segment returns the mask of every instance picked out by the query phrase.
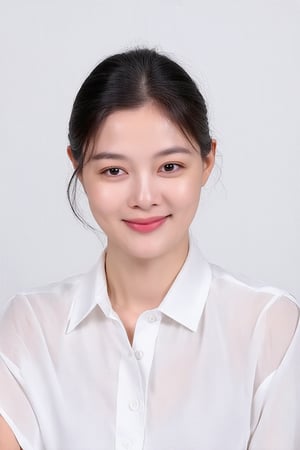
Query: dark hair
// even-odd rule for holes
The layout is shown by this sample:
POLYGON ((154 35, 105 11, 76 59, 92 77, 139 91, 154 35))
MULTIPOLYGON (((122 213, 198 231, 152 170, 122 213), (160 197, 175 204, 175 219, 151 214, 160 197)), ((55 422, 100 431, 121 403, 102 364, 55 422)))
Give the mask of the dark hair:
POLYGON ((201 156, 204 160, 211 150, 211 141, 207 116, 207 110, 205 102, 195 83, 183 68, 166 56, 151 49, 135 49, 111 56, 99 63, 83 83, 75 99, 69 123, 69 140, 72 153, 78 164, 69 182, 67 192, 69 202, 74 213, 80 221, 84 222, 76 207, 76 189, 77 175, 81 173, 83 166, 86 161, 86 153, 102 121, 115 110, 134 108, 141 106, 149 101, 153 101, 159 105, 173 122, 178 125, 187 137, 192 137, 200 147, 201 156))

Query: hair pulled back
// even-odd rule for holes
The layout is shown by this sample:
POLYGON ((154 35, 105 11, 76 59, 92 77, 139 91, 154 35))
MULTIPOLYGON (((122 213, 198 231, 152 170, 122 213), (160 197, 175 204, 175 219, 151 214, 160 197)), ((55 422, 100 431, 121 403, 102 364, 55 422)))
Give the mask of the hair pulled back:
POLYGON ((69 139, 72 155, 78 164, 69 182, 67 192, 69 202, 74 213, 79 219, 83 221, 76 209, 76 187, 77 177, 81 172, 86 161, 86 153, 100 125, 107 116, 117 110, 135 108, 141 106, 149 101, 153 101, 162 108, 169 118, 188 136, 192 137, 200 147, 201 156, 204 160, 211 150, 211 139, 209 129, 206 104, 194 81, 182 67, 166 56, 152 49, 133 49, 132 50, 111 56, 99 63, 83 83, 75 99, 69 123, 69 139))

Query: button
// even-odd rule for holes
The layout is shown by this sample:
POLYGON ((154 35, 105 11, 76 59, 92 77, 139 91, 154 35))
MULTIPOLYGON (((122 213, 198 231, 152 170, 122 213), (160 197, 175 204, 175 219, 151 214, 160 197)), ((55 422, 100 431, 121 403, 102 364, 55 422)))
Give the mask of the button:
POLYGON ((125 450, 131 450, 133 447, 132 441, 128 439, 124 439, 122 442, 122 446, 124 449, 125 450))
POLYGON ((157 316, 153 314, 152 314, 148 316, 148 321, 149 323, 153 323, 157 321, 157 316))
POLYGON ((137 400, 132 400, 129 404, 129 409, 133 411, 137 411, 138 410, 140 406, 140 402, 137 400))
POLYGON ((142 359, 144 355, 143 351, 139 350, 138 350, 136 351, 135 352, 135 356, 137 360, 141 360, 142 359))

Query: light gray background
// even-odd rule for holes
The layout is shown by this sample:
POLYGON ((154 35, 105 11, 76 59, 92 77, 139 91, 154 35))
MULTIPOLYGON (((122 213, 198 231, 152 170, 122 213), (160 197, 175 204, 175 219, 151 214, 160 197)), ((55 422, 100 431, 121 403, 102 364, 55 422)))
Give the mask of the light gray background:
POLYGON ((0 52, 1 56, 0 85, 1 168, 0 187, 1 217, 0 251, 0 305, 17 291, 59 279, 90 267, 98 256, 102 244, 92 233, 82 228, 74 219, 68 207, 65 192, 71 170, 65 151, 67 144, 67 125, 73 99, 83 80, 98 61, 112 53, 137 45, 145 45, 165 51, 185 67, 197 81, 208 103, 212 134, 218 141, 218 170, 203 194, 201 207, 193 227, 205 254, 210 260, 230 270, 287 289, 300 299, 299 261, 300 123, 299 118, 300 96, 299 82, 300 28, 300 0, 206 0, 96 1, 91 0, 13 1, 1 3, 0 24, 0 52))

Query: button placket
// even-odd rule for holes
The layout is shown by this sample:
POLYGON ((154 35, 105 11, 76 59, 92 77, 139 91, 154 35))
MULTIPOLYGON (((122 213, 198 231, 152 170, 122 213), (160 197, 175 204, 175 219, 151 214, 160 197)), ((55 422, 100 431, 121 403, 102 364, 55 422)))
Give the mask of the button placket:
POLYGON ((123 439, 125 440, 122 440, 122 446, 124 450, 132 450, 133 448, 133 444, 132 440, 127 439, 123 439))
POLYGON ((135 399, 136 400, 132 400, 129 404, 129 409, 132 411, 138 411, 140 408, 140 404, 139 400, 135 399))
POLYGON ((135 356, 137 360, 141 360, 142 359, 144 355, 143 351, 139 350, 136 350, 135 352, 135 356))
POLYGON ((127 448, 131 450, 135 449, 140 450, 144 439, 144 404, 143 406, 144 396, 139 366, 135 356, 134 349, 127 349, 120 363, 118 387, 117 408, 116 435, 116 450, 124 450, 127 448))
POLYGON ((117 407, 116 440, 116 450, 125 450, 124 441, 129 440, 135 444, 129 446, 130 450, 142 450, 144 440, 145 426, 145 416, 147 400, 147 389, 149 377, 160 320, 161 315, 155 311, 147 311, 140 316, 136 324, 133 345, 129 348, 129 341, 120 365, 117 407))
POLYGON ((148 315, 147 319, 149 323, 153 323, 157 321, 157 316, 154 314, 152 313, 148 315))

